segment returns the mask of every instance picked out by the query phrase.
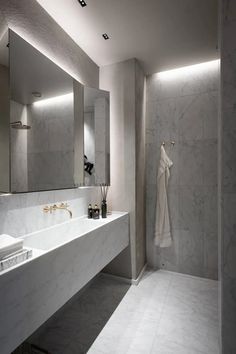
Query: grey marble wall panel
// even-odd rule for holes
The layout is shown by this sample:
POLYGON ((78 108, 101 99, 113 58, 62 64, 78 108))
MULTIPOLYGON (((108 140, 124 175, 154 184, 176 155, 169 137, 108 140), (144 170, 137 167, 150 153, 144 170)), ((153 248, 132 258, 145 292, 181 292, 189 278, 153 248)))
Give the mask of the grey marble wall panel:
POLYGON ((77 189, 59 190, 54 191, 40 192, 0 196, 0 234, 3 233, 9 234, 15 237, 18 237, 28 233, 42 229, 68 220, 69 216, 68 213, 63 210, 59 211, 59 210, 52 214, 47 214, 43 213, 43 208, 45 205, 52 204, 59 202, 67 201, 73 213, 73 217, 78 217, 87 213, 87 208, 89 203, 98 203, 100 200, 100 192, 99 188, 81 188, 77 189))
POLYGON ((218 269, 216 268, 216 264, 218 264, 218 235, 217 231, 213 232, 214 231, 206 231, 205 229, 204 234, 204 261, 205 277, 213 279, 217 279, 218 277, 218 269))
POLYGON ((196 231, 193 229, 181 229, 179 237, 179 272, 203 277, 205 276, 204 267, 204 235, 203 231, 196 231))
POLYGON ((206 139, 217 139, 218 137, 218 125, 216 119, 219 113, 219 91, 215 90, 217 91, 211 91, 206 94, 206 97, 207 103, 204 107, 204 112, 206 112, 206 114, 204 114, 203 125, 203 137, 206 139))
POLYGON ((102 97, 95 99, 94 108, 94 124, 95 146, 95 182, 97 186, 105 182, 106 183, 108 182, 107 177, 107 157, 109 153, 109 147, 106 140, 106 135, 108 131, 109 121, 109 105, 106 97, 102 97))
MULTIPOLYGON (((17 191, 28 190, 28 185, 27 162, 27 140, 28 130, 20 130, 11 128, 10 132, 11 142, 11 191, 17 191)), ((10 121, 13 122, 20 121, 24 124, 28 124, 27 117, 27 111, 26 106, 12 100, 10 102, 10 121)))
POLYGON ((199 94, 218 90, 218 82, 216 79, 216 72, 214 67, 208 66, 204 67, 204 65, 201 70, 188 70, 179 74, 173 76, 174 79, 168 78, 160 81, 158 74, 155 74, 149 77, 148 81, 147 92, 147 100, 158 100, 158 101, 169 98, 176 98, 186 96, 197 95, 199 94))
POLYGON ((165 269, 171 271, 175 271, 180 268, 180 263, 179 265, 180 257, 180 245, 181 247, 180 240, 180 230, 176 229, 173 232, 173 242, 171 246, 171 247, 166 248, 161 251, 158 248, 155 252, 156 262, 156 266, 159 268, 165 269))
POLYGON ((188 186, 186 187, 180 187, 179 191, 180 195, 179 199, 180 199, 179 205, 180 223, 180 230, 184 230, 200 232, 204 230, 204 194, 203 187, 188 186))
POLYGON ((203 186, 203 178, 204 174, 203 167, 203 148, 202 141, 198 140, 189 140, 187 141, 183 141, 179 142, 179 184, 182 186, 203 186))
POLYGON ((130 212, 130 237, 131 241, 130 248, 119 256, 119 259, 114 261, 109 267, 107 271, 113 274, 130 278, 135 277, 135 270, 136 266, 135 257, 136 230, 135 205, 135 116, 135 60, 131 59, 123 62, 106 66, 100 68, 100 88, 105 90, 110 91, 110 147, 111 187, 108 196, 108 201, 113 208, 121 210, 126 210, 130 212))
POLYGON ((74 122, 73 99, 63 101, 54 105, 53 107, 45 105, 40 106, 30 105, 27 110, 28 114, 28 124, 32 127, 28 133, 27 138, 28 166, 28 190, 32 191, 43 190, 48 190, 58 188, 71 188, 74 184, 74 122))
POLYGON ((236 249, 235 235, 236 227, 236 160, 235 156, 236 146, 236 122, 235 118, 236 114, 236 45, 235 41, 236 21, 236 2, 233 0, 221 0, 221 26, 220 30, 221 36, 221 109, 220 122, 221 126, 220 165, 219 175, 221 180, 219 200, 221 224, 219 229, 221 242, 221 267, 220 271, 221 283, 221 328, 222 354, 232 354, 236 352, 236 249))
POLYGON ((218 270, 217 221, 217 130, 218 79, 219 75, 217 62, 194 70, 190 69, 185 72, 164 78, 157 74, 147 78, 146 132, 146 216, 147 252, 148 262, 151 266, 198 276, 202 276, 216 279, 218 270), (168 249, 161 249, 154 247, 153 241, 155 224, 156 196, 157 190, 156 183, 158 163, 160 156, 160 146, 162 141, 176 141, 175 147, 166 146, 167 152, 174 164, 171 169, 168 194, 169 202, 170 219, 173 237, 173 245, 168 249))
POLYGON ((130 215, 130 248, 120 255, 105 271, 121 276, 132 278, 136 278, 143 267, 145 262, 145 239, 144 230, 145 218, 144 201, 145 159, 144 152, 145 148, 144 109, 144 85, 145 81, 143 73, 136 59, 131 59, 126 61, 106 66, 100 68, 100 85, 102 89, 110 91, 110 137, 111 189, 108 196, 108 200, 112 205, 113 208, 129 211, 130 215))
POLYGON ((1 117, 0 126, 0 168, 1 172, 0 179, 0 185, 1 191, 9 191, 10 189, 10 148, 9 125, 10 108, 9 101, 9 88, 8 71, 6 67, 0 64, 0 113, 1 117))
POLYGON ((218 226, 216 221, 217 219, 217 211, 216 206, 218 201, 217 198, 218 197, 217 186, 211 186, 208 185, 204 186, 204 229, 206 233, 217 233, 217 226, 218 226))
POLYGON ((145 95, 146 79, 143 72, 142 68, 136 59, 135 64, 135 117, 136 125, 135 129, 136 141, 136 276, 138 276, 142 270, 146 261, 146 244, 145 225, 146 221, 145 214, 145 135, 146 137, 145 128, 145 95))

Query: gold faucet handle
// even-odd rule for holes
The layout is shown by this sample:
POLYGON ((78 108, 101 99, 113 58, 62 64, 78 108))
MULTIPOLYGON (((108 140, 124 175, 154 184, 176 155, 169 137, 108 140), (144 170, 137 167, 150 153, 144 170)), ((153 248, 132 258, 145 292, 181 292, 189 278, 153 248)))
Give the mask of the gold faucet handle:
POLYGON ((57 205, 55 203, 52 207, 51 205, 51 210, 56 210, 57 209, 57 205))
POLYGON ((63 203, 63 201, 60 205, 61 208, 66 208, 70 206, 66 203, 63 203))
POLYGON ((44 212, 46 213, 50 211, 50 207, 49 206, 45 206, 43 209, 43 213, 44 212))

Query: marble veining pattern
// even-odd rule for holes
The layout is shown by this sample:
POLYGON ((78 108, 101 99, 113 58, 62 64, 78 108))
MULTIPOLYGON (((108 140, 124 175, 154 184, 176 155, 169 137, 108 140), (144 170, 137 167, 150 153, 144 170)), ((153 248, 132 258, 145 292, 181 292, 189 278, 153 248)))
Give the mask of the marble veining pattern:
POLYGON ((147 78, 146 132, 146 192, 147 198, 146 207, 147 256, 149 265, 159 268, 205 277, 217 279, 218 275, 218 249, 217 226, 217 151, 218 87, 219 74, 217 64, 208 70, 203 68, 201 72, 190 74, 183 73, 182 77, 162 79, 156 74, 147 78), (171 223, 173 235, 173 244, 168 250, 155 248, 153 244, 156 201, 156 183, 160 146, 163 140, 170 141, 174 139, 176 143, 173 148, 166 146, 167 152, 174 163, 171 172, 168 192, 171 223))
POLYGON ((88 352, 89 354, 106 353, 131 353, 160 354, 187 353, 198 354, 203 353, 210 354, 215 354, 219 353, 218 337, 217 296, 217 282, 203 279, 179 275, 162 271, 155 272, 147 272, 141 282, 137 287, 131 287, 109 321, 88 352))
POLYGON ((232 0, 223 0, 220 2, 221 18, 221 27, 220 31, 221 35, 221 109, 220 123, 221 129, 220 173, 221 181, 219 200, 221 223, 219 230, 221 236, 220 240, 221 244, 221 313, 222 354, 232 354, 236 352, 236 260, 236 245, 235 241, 236 219, 236 162, 235 158, 236 138, 236 124, 235 120, 236 108, 236 87, 235 83, 236 65, 236 46, 235 41, 236 19, 236 3, 232 0))
POLYGON ((74 233, 78 232, 73 239, 69 238, 66 243, 50 249, 37 257, 32 259, 5 272, 0 275, 0 321, 5 324, 0 329, 1 354, 8 354, 13 350, 30 335, 62 306, 97 274, 115 257, 129 244, 129 232, 128 230, 129 218, 127 213, 114 213, 112 216, 101 223, 97 223, 97 228, 81 234, 75 228, 74 233))
POLYGON ((147 271, 138 286, 131 286, 109 277, 102 275, 93 282, 80 296, 76 297, 37 331, 28 341, 42 346, 50 352, 60 354, 164 354, 219 354, 218 327, 218 314, 217 293, 218 283, 215 281, 161 271, 147 271))
POLYGON ((28 167, 27 171, 28 179, 28 185, 26 191, 51 190, 58 188, 70 188, 74 186, 74 134, 73 130, 74 126, 74 105, 72 97, 71 99, 54 104, 53 111, 50 105, 37 106, 31 105, 27 110, 28 124, 32 127, 27 136, 27 147, 28 167), (57 177, 55 183, 55 176, 57 177))
POLYGON ((76 188, 78 189, 59 190, 42 192, 28 193, 24 194, 4 195, 0 196, 0 233, 6 233, 12 236, 17 237, 54 225, 64 222, 69 218, 68 213, 63 210, 59 210, 52 214, 51 215, 43 213, 43 208, 45 205, 67 201, 73 213, 73 217, 78 217, 86 214, 88 205, 90 203, 94 204, 100 202, 100 192, 99 188, 76 188))

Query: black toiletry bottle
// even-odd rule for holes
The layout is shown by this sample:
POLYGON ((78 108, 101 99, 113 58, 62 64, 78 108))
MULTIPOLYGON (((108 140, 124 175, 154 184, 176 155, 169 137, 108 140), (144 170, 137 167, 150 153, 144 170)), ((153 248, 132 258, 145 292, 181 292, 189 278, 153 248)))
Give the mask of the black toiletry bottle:
POLYGON ((93 210, 93 219, 99 219, 100 217, 100 211, 96 203, 93 210))
POLYGON ((107 218, 107 205, 106 200, 102 200, 101 206, 101 210, 102 218, 107 218))
POLYGON ((89 219, 93 218, 93 209, 91 204, 89 204, 88 207, 88 217, 89 219))

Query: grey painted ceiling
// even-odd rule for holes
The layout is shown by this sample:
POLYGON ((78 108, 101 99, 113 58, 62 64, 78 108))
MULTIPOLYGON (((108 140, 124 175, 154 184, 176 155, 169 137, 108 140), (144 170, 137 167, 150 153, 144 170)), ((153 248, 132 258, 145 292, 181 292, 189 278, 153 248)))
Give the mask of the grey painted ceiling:
POLYGON ((88 55, 100 66, 106 65, 135 57, 142 63, 145 73, 148 74, 181 66, 194 64, 217 58, 218 54, 216 49, 217 43, 217 0, 86 0, 87 6, 82 8, 77 0, 37 0, 45 9, 88 55), (102 38, 102 33, 108 33, 110 39, 106 41, 102 38))

